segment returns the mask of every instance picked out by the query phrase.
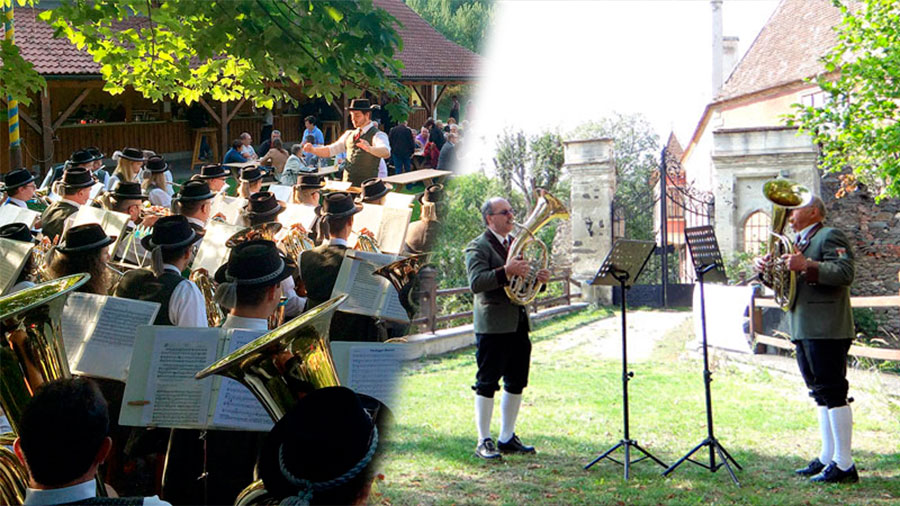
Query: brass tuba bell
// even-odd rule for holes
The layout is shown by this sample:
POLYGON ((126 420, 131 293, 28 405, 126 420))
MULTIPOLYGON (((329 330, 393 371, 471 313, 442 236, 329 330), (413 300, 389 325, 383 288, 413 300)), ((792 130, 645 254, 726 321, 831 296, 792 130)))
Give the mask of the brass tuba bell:
POLYGON ((418 311, 419 304, 415 292, 414 287, 419 271, 427 264, 428 254, 416 254, 393 262, 376 269, 372 274, 381 276, 389 280, 397 291, 400 300, 411 321, 418 311))
POLYGON ((538 189, 539 196, 536 205, 523 224, 516 224, 517 233, 508 253, 508 258, 522 257, 530 262, 531 268, 527 276, 512 276, 509 280, 509 284, 504 289, 511 302, 520 305, 526 305, 534 299, 543 285, 536 278, 538 270, 547 268, 549 264, 547 246, 534 235, 551 220, 557 218, 566 219, 570 216, 562 202, 545 190, 538 189))
POLYGON ((269 222, 242 229, 230 237, 226 242, 226 247, 233 248, 242 243, 254 240, 264 240, 275 241, 275 237, 282 227, 282 224, 277 222, 269 222))
POLYGON ((772 215, 770 233, 767 245, 767 251, 772 260, 760 276, 761 281, 773 290, 775 302, 785 311, 790 310, 796 297, 797 273, 788 269, 781 257, 794 251, 793 242, 784 235, 784 230, 790 210, 805 207, 812 201, 813 196, 809 189, 795 182, 785 179, 774 179, 765 183, 763 187, 763 193, 766 199, 772 203, 772 215))

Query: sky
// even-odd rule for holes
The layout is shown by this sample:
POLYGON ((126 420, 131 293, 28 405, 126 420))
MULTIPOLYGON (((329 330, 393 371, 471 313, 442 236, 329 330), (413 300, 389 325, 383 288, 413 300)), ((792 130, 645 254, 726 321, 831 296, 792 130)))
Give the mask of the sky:
MULTIPOLYGON (((588 120, 600 118, 612 112, 641 113, 646 116, 663 142, 673 130, 682 144, 686 143, 711 97, 711 48, 712 12, 709 0, 667 0, 523 1, 500 1, 494 26, 485 45, 485 64, 474 99, 477 120, 466 137, 470 156, 467 168, 474 171, 482 162, 490 169, 494 140, 504 128, 513 127, 533 134, 554 128, 563 133, 588 120)), ((725 0, 723 10, 724 36, 739 36, 738 54, 742 56, 774 10, 778 0, 725 0)))

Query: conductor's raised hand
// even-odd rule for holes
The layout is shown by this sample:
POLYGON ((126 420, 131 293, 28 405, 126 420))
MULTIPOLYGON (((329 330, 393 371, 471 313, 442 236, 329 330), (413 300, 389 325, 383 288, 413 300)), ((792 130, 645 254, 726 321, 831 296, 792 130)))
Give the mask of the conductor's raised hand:
POLYGON ((302 145, 302 151, 308 153, 312 153, 313 151, 313 144, 308 142, 302 145))

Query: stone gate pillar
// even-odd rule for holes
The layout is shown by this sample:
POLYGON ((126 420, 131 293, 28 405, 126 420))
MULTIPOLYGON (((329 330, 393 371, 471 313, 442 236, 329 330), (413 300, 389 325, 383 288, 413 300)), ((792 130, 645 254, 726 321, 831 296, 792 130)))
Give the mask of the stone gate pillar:
POLYGON ((595 287, 586 284, 594 275, 601 262, 612 246, 612 202, 616 185, 613 140, 606 138, 564 142, 565 158, 564 168, 569 172, 571 179, 570 214, 573 246, 572 251, 572 265, 573 277, 582 282, 581 290, 585 301, 606 304, 611 304, 611 289, 607 287, 595 287))

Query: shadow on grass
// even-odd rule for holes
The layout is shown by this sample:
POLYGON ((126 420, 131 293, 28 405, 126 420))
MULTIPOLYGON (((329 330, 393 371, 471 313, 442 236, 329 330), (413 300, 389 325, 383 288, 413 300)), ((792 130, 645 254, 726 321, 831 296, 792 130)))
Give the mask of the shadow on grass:
MULTIPOLYGON (((596 443, 561 437, 532 436, 525 441, 539 449, 536 455, 506 456, 499 462, 482 460, 474 455, 475 439, 445 435, 429 437, 416 433, 414 428, 401 425, 386 448, 387 478, 380 490, 382 502, 393 504, 457 504, 476 503, 601 504, 618 502, 648 504, 700 504, 721 501, 743 504, 800 504, 804 503, 887 504, 900 500, 900 453, 888 454, 858 453, 854 456, 861 475, 861 483, 851 485, 818 485, 794 476, 793 470, 806 464, 799 457, 776 457, 741 448, 726 448, 744 469, 735 471, 742 487, 734 486, 724 467, 713 473, 689 462, 682 465, 667 478, 660 475, 664 468, 650 460, 632 463, 630 481, 623 480, 623 467, 605 458, 586 471, 585 465, 618 441, 614 440, 596 443)), ((666 463, 671 464, 683 455, 667 448, 655 448, 652 442, 640 442, 642 446, 666 463)), ((709 462, 706 450, 695 456, 697 460, 709 462)), ((621 448, 612 455, 621 462, 623 456, 621 448)), ((683 452, 692 448, 685 442, 683 452)))

